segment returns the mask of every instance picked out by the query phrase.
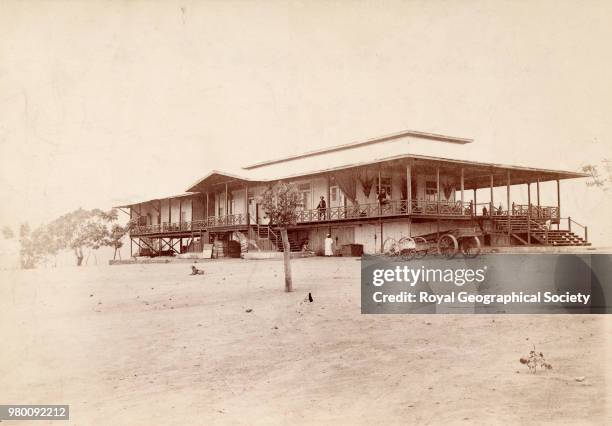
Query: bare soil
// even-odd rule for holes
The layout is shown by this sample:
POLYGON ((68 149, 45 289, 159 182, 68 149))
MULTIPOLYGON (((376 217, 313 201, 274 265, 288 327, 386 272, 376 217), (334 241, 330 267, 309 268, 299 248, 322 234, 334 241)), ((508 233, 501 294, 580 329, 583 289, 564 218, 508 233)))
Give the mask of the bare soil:
POLYGON ((89 425, 284 424, 611 424, 610 403, 611 318, 603 316, 421 315, 360 315, 359 262, 353 259, 312 258, 293 260, 295 293, 283 293, 283 262, 231 260, 199 262, 206 275, 190 276, 190 264, 159 264, 0 271, 0 403, 40 404, 70 404, 71 424, 89 425), (532 375, 518 361, 535 345, 553 366, 553 370, 532 375), (310 291, 315 301, 304 301, 310 291))

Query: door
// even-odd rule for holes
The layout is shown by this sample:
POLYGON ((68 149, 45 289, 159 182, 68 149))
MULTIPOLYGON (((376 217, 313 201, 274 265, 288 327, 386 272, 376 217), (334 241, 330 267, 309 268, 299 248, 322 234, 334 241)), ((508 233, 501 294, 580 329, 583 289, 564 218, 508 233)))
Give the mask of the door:
POLYGON ((338 207, 344 207, 346 204, 346 198, 343 193, 339 187, 340 186, 331 186, 330 189, 330 196, 329 205, 331 208, 338 207))
POLYGON ((259 207, 254 197, 250 197, 248 201, 248 212, 250 219, 251 223, 257 224, 258 223, 258 219, 257 215, 258 211, 258 207, 259 207))

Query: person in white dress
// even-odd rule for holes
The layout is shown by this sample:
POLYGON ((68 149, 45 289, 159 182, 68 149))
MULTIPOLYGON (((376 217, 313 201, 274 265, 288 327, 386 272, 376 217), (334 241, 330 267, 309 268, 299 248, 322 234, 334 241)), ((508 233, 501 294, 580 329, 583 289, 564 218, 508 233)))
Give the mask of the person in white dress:
POLYGON ((331 234, 328 234, 324 242, 325 247, 325 251, 324 252, 325 256, 333 256, 333 244, 334 242, 332 238, 331 239, 331 234))

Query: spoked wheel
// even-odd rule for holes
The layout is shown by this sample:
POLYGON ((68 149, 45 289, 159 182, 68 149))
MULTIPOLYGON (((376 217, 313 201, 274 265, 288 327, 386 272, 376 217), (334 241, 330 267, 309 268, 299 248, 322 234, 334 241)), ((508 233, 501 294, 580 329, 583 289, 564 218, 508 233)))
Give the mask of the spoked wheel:
POLYGON ((390 237, 384 241, 383 246, 383 254, 390 256, 395 256, 399 255, 399 244, 394 238, 390 237))
POLYGON ((451 259, 457 254, 459 246, 458 242, 455 236, 451 234, 444 234, 438 241, 438 253, 446 258, 451 259))
POLYGON ((412 239, 414 239, 416 246, 415 257, 418 259, 422 258, 426 256, 428 251, 428 244, 426 239, 422 237, 415 237, 412 239))
POLYGON ((469 258, 475 258, 480 254, 481 250, 481 244, 479 239, 476 235, 472 237, 466 237, 461 240, 461 250, 464 257, 469 258))
POLYGON ((402 237, 398 242, 399 252, 401 256, 404 260, 410 260, 416 257, 416 244, 414 240, 410 237, 402 237))

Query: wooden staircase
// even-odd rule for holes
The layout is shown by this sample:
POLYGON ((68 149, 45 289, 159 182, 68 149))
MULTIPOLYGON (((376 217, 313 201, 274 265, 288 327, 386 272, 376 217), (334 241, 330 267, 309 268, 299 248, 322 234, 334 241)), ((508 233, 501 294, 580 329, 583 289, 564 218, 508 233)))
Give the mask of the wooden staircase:
MULTIPOLYGON (((268 245, 270 249, 282 252, 284 248, 280 230, 281 229, 269 227, 271 226, 254 225, 253 231, 258 241, 264 242, 263 246, 268 245), (271 244, 265 244, 265 242, 269 242, 271 244)), ((288 237, 291 252, 298 252, 302 250, 298 242, 293 235, 289 232, 288 237)))
POLYGON ((512 216, 509 221, 509 216, 499 216, 493 218, 495 232, 506 234, 510 231, 510 235, 523 244, 527 244, 528 239, 530 234, 532 244, 537 244, 555 246, 590 246, 591 244, 586 241, 581 237, 568 230, 547 229, 546 225, 544 220, 529 218, 526 216, 512 216))

